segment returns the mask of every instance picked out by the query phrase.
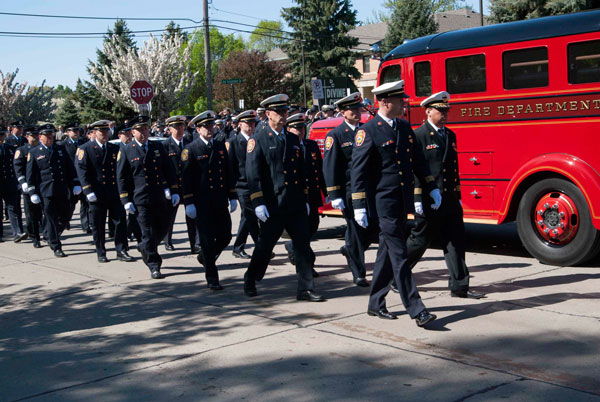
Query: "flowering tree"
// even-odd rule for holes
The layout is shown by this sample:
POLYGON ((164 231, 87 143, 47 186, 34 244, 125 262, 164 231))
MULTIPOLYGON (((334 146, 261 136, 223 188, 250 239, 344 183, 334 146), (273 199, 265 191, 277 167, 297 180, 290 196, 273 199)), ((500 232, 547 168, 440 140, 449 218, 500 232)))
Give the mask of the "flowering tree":
POLYGON ((130 87, 136 80, 146 80, 154 86, 154 98, 152 102, 153 114, 159 118, 167 117, 172 110, 182 105, 186 100, 188 94, 194 83, 197 75, 188 68, 190 61, 190 47, 183 47, 183 37, 179 35, 164 35, 160 41, 152 35, 140 50, 129 48, 125 49, 119 44, 120 39, 115 36, 104 45, 104 53, 111 62, 102 66, 93 63, 91 70, 95 85, 101 94, 113 102, 135 110, 138 106, 130 98, 130 87))
POLYGON ((14 116, 13 115, 13 110, 15 105, 22 95, 26 88, 27 83, 19 83, 14 81, 18 72, 18 68, 14 73, 4 73, 0 70, 0 126, 6 126, 14 116))

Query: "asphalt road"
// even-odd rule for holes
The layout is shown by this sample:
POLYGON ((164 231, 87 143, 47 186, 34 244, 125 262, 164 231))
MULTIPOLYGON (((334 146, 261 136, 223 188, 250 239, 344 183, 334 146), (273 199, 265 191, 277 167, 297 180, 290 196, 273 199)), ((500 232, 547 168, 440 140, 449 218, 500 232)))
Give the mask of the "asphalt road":
MULTIPOLYGON (((143 262, 98 264, 88 236, 82 234, 77 223, 65 235, 64 248, 68 258, 56 259, 49 248, 35 249, 30 244, 0 243, 0 400, 71 401, 173 400, 266 401, 362 400, 383 401, 600 401, 600 269, 598 261, 583 267, 564 268, 542 265, 530 257, 519 242, 514 225, 503 226, 467 225, 471 287, 489 294, 485 300, 450 299, 447 289, 447 273, 440 248, 431 248, 414 270, 424 304, 439 317, 426 329, 419 328, 405 313, 397 294, 388 294, 388 308, 400 314, 398 321, 388 321, 366 316, 368 290, 354 286, 339 250, 343 229, 338 218, 323 218, 318 238, 312 244, 317 256, 317 290, 329 299, 324 303, 297 302, 294 268, 288 261, 281 241, 264 280, 258 284, 259 297, 248 299, 242 292, 242 276, 248 261, 233 258, 229 249, 218 260, 224 291, 214 293, 205 287, 204 274, 194 256, 189 255, 182 212, 180 208, 174 252, 166 252, 162 246, 164 280, 151 280, 143 262)), ((377 248, 373 247, 367 253, 369 277, 377 248)), ((115 258, 113 244, 109 244, 108 258, 115 258)), ((234 213, 234 229, 240 214, 234 213)))

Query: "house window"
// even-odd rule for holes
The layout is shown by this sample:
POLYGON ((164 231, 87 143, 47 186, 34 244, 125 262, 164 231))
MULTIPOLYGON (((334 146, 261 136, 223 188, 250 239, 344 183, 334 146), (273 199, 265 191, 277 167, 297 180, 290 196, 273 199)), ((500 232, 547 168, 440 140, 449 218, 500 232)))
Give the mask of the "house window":
POLYGON ((371 71, 370 64, 371 60, 370 56, 367 55, 362 57, 363 67, 363 73, 370 73, 371 71))

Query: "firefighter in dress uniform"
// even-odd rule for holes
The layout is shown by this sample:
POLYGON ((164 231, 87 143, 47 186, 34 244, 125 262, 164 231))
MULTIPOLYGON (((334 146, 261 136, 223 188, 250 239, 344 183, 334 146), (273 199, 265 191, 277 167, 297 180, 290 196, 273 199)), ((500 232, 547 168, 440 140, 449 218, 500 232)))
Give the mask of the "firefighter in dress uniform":
POLYGON ((263 100, 260 105, 267 110, 268 124, 256 132, 248 142, 247 149, 246 170, 250 192, 250 198, 258 218, 262 222, 258 241, 253 253, 249 266, 244 276, 244 292, 249 298, 257 295, 256 282, 263 278, 271 257, 272 250, 285 229, 293 241, 296 254, 296 271, 298 280, 297 299, 318 302, 325 301, 323 297, 315 292, 312 271, 313 266, 310 251, 310 236, 308 224, 309 206, 306 196, 307 192, 304 176, 303 158, 298 137, 286 131, 285 126, 289 108, 287 94, 278 94, 263 100))
POLYGON ((118 260, 129 262, 135 261, 127 252, 128 248, 126 214, 120 202, 118 189, 116 181, 116 160, 120 150, 119 146, 109 142, 110 131, 109 127, 110 121, 106 120, 101 120, 93 123, 89 126, 95 131, 95 139, 80 146, 76 154, 75 166, 83 192, 89 204, 90 214, 92 218, 93 237, 96 248, 98 261, 103 264, 109 261, 106 255, 105 240, 105 223, 108 215, 114 226, 114 241, 118 260))
MULTIPOLYGON (((141 238, 142 240, 141 230, 135 214, 127 214, 127 236, 130 241, 136 240, 137 244, 138 251, 142 252, 141 251, 141 238)), ((131 128, 127 124, 123 124, 115 129, 119 140, 119 150, 123 151, 124 147, 132 141, 132 137, 131 128)), ((130 188, 128 192, 133 194, 133 188, 130 188)))
POLYGON ((26 231, 33 244, 33 248, 41 248, 40 235, 40 228, 43 228, 42 219, 43 215, 41 205, 32 203, 30 193, 33 189, 28 188, 26 178, 27 160, 30 149, 39 145, 39 140, 37 128, 33 127, 28 127, 23 130, 28 143, 20 147, 15 151, 14 160, 14 170, 23 195, 23 203, 26 220, 26 231))
POLYGON ((445 90, 432 95, 420 103, 425 109, 427 120, 424 124, 415 130, 416 145, 421 148, 437 186, 443 190, 443 201, 439 209, 435 210, 430 207, 431 199, 423 194, 421 181, 415 177, 414 201, 415 211, 415 225, 407 241, 408 263, 412 270, 437 234, 441 237, 445 261, 449 272, 449 288, 452 297, 480 299, 485 294, 469 289, 469 271, 465 262, 465 236, 458 164, 457 141, 455 133, 445 126, 450 107, 449 103, 450 95, 445 90))
MULTIPOLYGON (((4 210, 3 203, 6 203, 10 223, 12 232, 13 240, 16 243, 26 239, 28 235, 23 230, 19 185, 13 164, 16 153, 16 146, 10 145, 5 142, 6 134, 4 130, 0 128, 0 211, 4 210)), ((3 226, 0 220, 0 239, 2 238, 3 232, 3 226)))
MULTIPOLYGON (((368 287, 369 283, 366 278, 365 252, 372 243, 377 241, 379 231, 377 222, 374 217, 370 217, 371 224, 366 228, 362 228, 354 219, 354 212, 351 195, 351 165, 353 144, 356 133, 361 125, 362 98, 358 91, 334 103, 344 118, 344 122, 329 132, 325 140, 324 153, 324 177, 332 207, 341 211, 346 221, 345 244, 339 250, 344 256, 353 275, 353 282, 359 287, 368 287)), ((374 198, 370 197, 367 203, 371 205, 367 210, 374 209, 374 198)))
POLYGON ((213 128, 216 115, 213 111, 206 111, 193 118, 191 123, 196 125, 200 138, 188 145, 181 153, 183 184, 183 201, 186 206, 186 215, 191 219, 197 219, 201 250, 196 259, 204 266, 208 289, 217 291, 224 289, 220 283, 216 261, 221 253, 229 243, 232 237, 231 230, 232 226, 230 212, 234 212, 237 207, 237 195, 227 152, 224 142, 213 140, 214 133, 213 128))
MULTIPOLYGON (((297 136, 299 140, 304 163, 304 171, 306 187, 308 191, 307 197, 309 206, 309 214, 308 218, 310 239, 314 236, 318 230, 320 220, 319 215, 318 208, 323 206, 323 196, 327 200, 327 192, 323 175, 323 162, 318 144, 314 141, 306 138, 306 125, 304 113, 297 113, 287 118, 287 128, 289 132, 297 136)), ((295 265, 295 255, 293 241, 286 241, 285 245, 290 261, 295 265)), ((319 277, 318 272, 314 269, 314 265, 316 258, 314 252, 311 247, 310 251, 313 265, 312 273, 313 277, 319 277)))
POLYGON ((175 205, 179 202, 177 179, 163 147, 160 143, 148 140, 149 129, 148 116, 139 116, 128 121, 133 133, 134 140, 125 146, 119 153, 117 157, 117 182, 121 201, 127 213, 136 215, 142 234, 141 252, 143 260, 151 272, 151 278, 156 279, 165 278, 160 270, 162 263, 162 259, 157 250, 157 246, 166 234, 170 220, 163 212, 168 209, 168 204, 175 205))
POLYGON ((45 231, 50 246, 56 257, 64 257, 67 255, 63 252, 60 237, 68 222, 70 215, 70 209, 69 196, 71 192, 77 196, 82 192, 73 163, 67 153, 66 149, 61 145, 54 143, 55 127, 51 124, 44 124, 39 127, 40 144, 30 149, 27 158, 26 180, 31 196, 31 202, 35 204, 41 204, 45 218, 45 231))
MULTIPOLYGON (((181 154, 184 148, 188 143, 184 137, 186 124, 186 116, 180 115, 171 117, 166 120, 167 130, 171 135, 163 142, 163 146, 171 163, 177 177, 180 193, 183 185, 182 172, 183 164, 181 160, 181 154)), ((201 252, 200 241, 197 228, 196 221, 186 216, 186 224, 188 237, 192 254, 198 254, 201 252)), ((179 204, 170 209, 170 223, 168 232, 164 240, 165 244, 165 249, 171 251, 175 250, 172 241, 173 228, 178 210, 179 204)))
POLYGON ((385 298, 390 289, 390 281, 393 277, 399 286, 401 299, 410 317, 415 319, 418 326, 423 326, 437 317, 428 312, 420 297, 407 260, 406 236, 407 226, 407 213, 413 210, 413 172, 420 179, 423 188, 434 200, 433 210, 441 205, 441 195, 434 182, 422 153, 414 141, 414 134, 409 123, 398 118, 402 114, 405 104, 404 80, 387 83, 372 89, 379 102, 379 110, 377 115, 358 130, 355 138, 352 158, 351 171, 352 196, 355 220, 361 227, 366 228, 369 224, 368 216, 377 216, 380 230, 378 250, 374 268, 367 314, 385 319, 397 319, 396 315, 387 311, 385 298), (367 193, 373 193, 375 197, 375 211, 367 211, 367 193))

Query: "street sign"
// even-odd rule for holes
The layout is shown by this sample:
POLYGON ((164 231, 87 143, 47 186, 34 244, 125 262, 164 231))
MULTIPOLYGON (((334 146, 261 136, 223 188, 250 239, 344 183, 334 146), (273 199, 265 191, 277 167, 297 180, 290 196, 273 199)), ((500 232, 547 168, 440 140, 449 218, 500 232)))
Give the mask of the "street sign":
POLYGON ((134 82, 130 88, 130 93, 131 99, 135 102, 139 104, 148 104, 153 99, 154 93, 153 88, 151 84, 144 80, 139 80, 134 82))
POLYGON ((244 108, 244 99, 239 99, 238 103, 239 105, 239 109, 243 110, 244 108))
POLYGON ((244 81, 240 78, 235 78, 237 79, 225 79, 220 82, 223 84, 239 84, 243 82, 244 81))
POLYGON ((313 94, 313 98, 316 99, 321 99, 325 98, 324 92, 323 89, 323 84, 321 79, 314 79, 310 81, 312 82, 311 83, 313 94))

